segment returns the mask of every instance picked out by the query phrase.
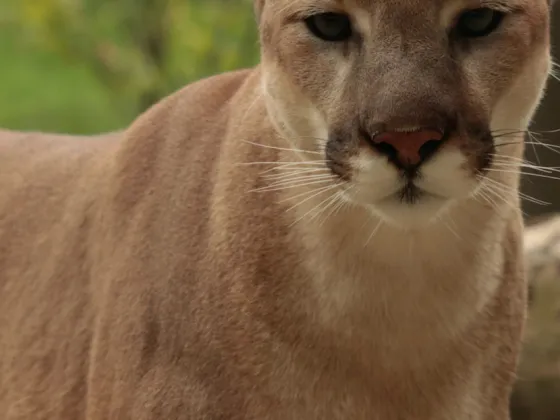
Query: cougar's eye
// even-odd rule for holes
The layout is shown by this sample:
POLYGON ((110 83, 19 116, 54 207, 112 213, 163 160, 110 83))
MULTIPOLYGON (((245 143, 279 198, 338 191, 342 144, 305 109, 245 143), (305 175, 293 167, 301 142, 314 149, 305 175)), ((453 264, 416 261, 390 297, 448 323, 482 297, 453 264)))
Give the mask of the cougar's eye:
POLYGON ((504 16, 504 13, 499 11, 488 8, 480 8, 467 11, 460 16, 455 28, 459 36, 467 38, 474 38, 487 36, 498 28, 504 16))
POLYGON ((309 17, 304 21, 309 29, 314 35, 323 40, 333 42, 337 42, 344 41, 351 37, 352 33, 352 25, 348 16, 344 14, 336 13, 321 13, 309 17))

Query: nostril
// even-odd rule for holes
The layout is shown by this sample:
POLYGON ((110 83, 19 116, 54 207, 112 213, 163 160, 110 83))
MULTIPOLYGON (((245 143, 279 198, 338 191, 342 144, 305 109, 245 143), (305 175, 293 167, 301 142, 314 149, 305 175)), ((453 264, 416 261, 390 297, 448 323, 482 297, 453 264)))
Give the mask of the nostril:
POLYGON ((430 140, 426 142, 420 147, 420 148, 418 152, 422 161, 427 159, 434 154, 435 154, 442 144, 442 140, 430 140))
POLYGON ((389 160, 394 161, 398 159, 398 150, 392 145, 386 142, 382 142, 378 143, 374 143, 374 147, 382 154, 383 154, 389 158, 389 160))

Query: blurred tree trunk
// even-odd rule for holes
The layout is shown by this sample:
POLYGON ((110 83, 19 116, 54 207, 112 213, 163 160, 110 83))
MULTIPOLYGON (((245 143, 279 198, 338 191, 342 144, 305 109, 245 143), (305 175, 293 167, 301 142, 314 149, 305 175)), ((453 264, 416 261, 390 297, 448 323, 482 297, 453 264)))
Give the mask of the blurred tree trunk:
MULTIPOLYGON (((551 77, 548 86, 548 90, 531 130, 540 133, 539 139, 545 143, 560 145, 560 132, 550 133, 545 132, 560 129, 560 86, 560 82, 551 77)), ((524 176, 522 186, 523 192, 541 200, 548 202, 550 206, 544 206, 525 201, 524 209, 529 216, 535 216, 547 213, 560 212, 560 181, 540 177, 524 176)), ((539 145, 527 145, 526 159, 544 166, 555 167, 560 167, 560 149, 553 150, 539 145)), ((552 16, 552 34, 553 56, 557 56, 560 52, 560 5, 557 1, 552 16)), ((560 69, 556 68, 556 73, 560 75, 560 69)))
POLYGON ((131 13, 127 19, 128 32, 131 39, 135 40, 135 44, 151 71, 155 76, 152 81, 139 95, 139 107, 141 112, 145 110, 161 99, 165 94, 164 88, 156 82, 164 78, 166 71, 166 59, 168 40, 168 20, 169 6, 170 2, 167 0, 134 0, 134 4, 131 8, 131 13))

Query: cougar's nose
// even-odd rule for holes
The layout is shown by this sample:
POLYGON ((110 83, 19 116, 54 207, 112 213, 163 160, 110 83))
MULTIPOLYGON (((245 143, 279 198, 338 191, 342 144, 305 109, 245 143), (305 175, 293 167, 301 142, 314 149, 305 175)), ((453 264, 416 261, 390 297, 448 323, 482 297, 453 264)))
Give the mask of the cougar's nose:
POLYGON ((387 156, 391 162, 400 167, 408 168, 417 166, 435 154, 443 142, 444 136, 443 132, 433 129, 422 129, 410 132, 392 131, 382 132, 375 135, 370 142, 375 149, 382 154, 387 156))

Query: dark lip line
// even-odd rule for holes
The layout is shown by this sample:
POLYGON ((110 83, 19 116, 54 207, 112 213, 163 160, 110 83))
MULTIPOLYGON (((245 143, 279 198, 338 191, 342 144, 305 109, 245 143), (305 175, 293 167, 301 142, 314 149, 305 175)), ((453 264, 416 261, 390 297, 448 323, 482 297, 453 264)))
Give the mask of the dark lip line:
POLYGON ((395 191, 391 193, 386 195, 377 201, 382 202, 393 199, 398 199, 399 202, 407 204, 414 204, 423 198, 433 198, 442 200, 446 200, 450 198, 448 198, 428 191, 412 183, 413 186, 418 194, 418 197, 412 203, 404 198, 403 192, 406 188, 410 187, 412 180, 410 182, 395 191))
POLYGON ((405 202, 409 204, 414 204, 419 201, 425 193, 422 189, 417 186, 412 181, 408 181, 406 185, 401 188, 397 193, 400 202, 405 202))

